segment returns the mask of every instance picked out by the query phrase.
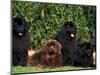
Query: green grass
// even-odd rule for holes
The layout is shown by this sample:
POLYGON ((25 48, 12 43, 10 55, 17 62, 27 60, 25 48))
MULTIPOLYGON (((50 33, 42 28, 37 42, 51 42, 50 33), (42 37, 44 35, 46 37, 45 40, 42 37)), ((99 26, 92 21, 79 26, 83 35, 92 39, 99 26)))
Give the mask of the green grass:
POLYGON ((42 68, 30 66, 24 67, 19 66, 15 67, 12 67, 12 74, 19 73, 30 73, 43 72, 50 72, 59 71, 63 71, 76 70, 81 70, 90 69, 94 69, 96 68, 84 67, 86 68, 80 67, 76 67, 70 66, 66 66, 54 68, 42 68))

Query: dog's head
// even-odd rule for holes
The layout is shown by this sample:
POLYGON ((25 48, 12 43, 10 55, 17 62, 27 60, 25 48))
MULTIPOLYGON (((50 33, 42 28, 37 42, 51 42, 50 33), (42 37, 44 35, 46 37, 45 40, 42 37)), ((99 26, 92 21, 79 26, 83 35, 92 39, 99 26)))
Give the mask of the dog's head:
POLYGON ((48 55, 53 55, 55 53, 59 53, 60 54, 62 46, 61 45, 58 41, 54 40, 50 40, 48 41, 47 41, 43 48, 44 51, 48 53, 50 54, 48 55))
POLYGON ((65 29, 64 30, 66 31, 64 31, 66 35, 70 37, 70 38, 74 38, 76 34, 76 27, 75 23, 71 21, 68 21, 64 23, 64 27, 65 29))
POLYGON ((83 56, 90 57, 91 57, 94 51, 94 50, 91 44, 87 42, 85 43, 83 43, 80 48, 81 48, 82 54, 83 52, 83 56))
POLYGON ((27 23, 23 17, 15 17, 14 19, 13 17, 12 23, 12 27, 14 35, 18 36, 22 37, 20 36, 26 35, 24 34, 28 31, 28 27, 27 23))
POLYGON ((61 45, 58 41, 54 40, 49 40, 43 47, 43 51, 42 49, 43 53, 43 58, 47 60, 48 60, 48 61, 53 59, 53 60, 58 56, 56 55, 61 55, 61 50, 62 46, 61 45))

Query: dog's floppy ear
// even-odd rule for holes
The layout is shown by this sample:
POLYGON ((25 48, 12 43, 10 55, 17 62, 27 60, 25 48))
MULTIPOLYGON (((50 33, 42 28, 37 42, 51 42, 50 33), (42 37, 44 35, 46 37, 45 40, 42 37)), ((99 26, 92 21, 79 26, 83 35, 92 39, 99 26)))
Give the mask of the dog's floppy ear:
POLYGON ((57 40, 59 49, 60 51, 62 48, 62 46, 57 40))

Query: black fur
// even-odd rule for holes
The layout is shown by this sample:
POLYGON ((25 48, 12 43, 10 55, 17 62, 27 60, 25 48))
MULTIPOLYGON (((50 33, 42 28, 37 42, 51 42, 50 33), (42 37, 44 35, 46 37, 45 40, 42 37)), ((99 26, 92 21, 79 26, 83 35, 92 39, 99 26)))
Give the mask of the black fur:
POLYGON ((76 34, 76 25, 71 21, 67 21, 69 22, 65 22, 64 25, 61 29, 56 38, 61 44, 62 45, 62 49, 63 61, 64 62, 63 65, 74 65, 74 62, 76 58, 77 47, 76 34))
POLYGON ((15 66, 19 65, 24 66, 27 64, 27 60, 28 50, 31 46, 30 36, 28 31, 28 27, 27 23, 24 18, 20 17, 15 17, 17 18, 13 18, 12 25, 12 59, 13 57, 12 62, 14 66, 15 66))
POLYGON ((94 36, 93 35, 90 39, 90 43, 95 51, 96 51, 96 37, 94 36))
POLYGON ((93 46, 88 42, 84 42, 86 43, 81 44, 78 49, 77 54, 77 60, 75 64, 75 66, 79 66, 88 67, 93 67, 94 66, 93 63, 93 54, 92 56, 93 52, 93 46))

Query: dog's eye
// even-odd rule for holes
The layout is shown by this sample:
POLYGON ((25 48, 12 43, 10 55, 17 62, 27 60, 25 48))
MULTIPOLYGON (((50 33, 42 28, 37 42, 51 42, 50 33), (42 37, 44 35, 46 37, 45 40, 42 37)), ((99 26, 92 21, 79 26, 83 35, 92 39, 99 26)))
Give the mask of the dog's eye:
POLYGON ((70 31, 66 31, 66 33, 70 34, 70 31))

